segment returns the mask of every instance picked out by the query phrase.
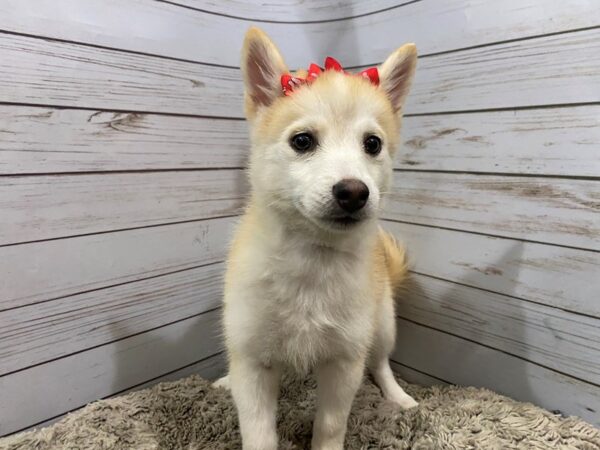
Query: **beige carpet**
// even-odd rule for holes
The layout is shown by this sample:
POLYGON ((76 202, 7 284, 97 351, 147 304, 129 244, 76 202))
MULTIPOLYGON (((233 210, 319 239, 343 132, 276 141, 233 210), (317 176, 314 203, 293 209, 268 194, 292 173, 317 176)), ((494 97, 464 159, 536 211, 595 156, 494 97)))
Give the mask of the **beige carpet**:
MULTIPOLYGON (((600 450, 600 431, 576 418, 561 418, 529 404, 520 403, 486 390, 472 388, 444 387, 426 388, 402 383, 410 394, 420 401, 420 407, 406 412, 399 411, 382 399, 378 389, 367 379, 358 394, 349 422, 345 448, 352 449, 571 449, 600 450)), ((211 388, 209 382, 197 376, 187 378, 109 400, 96 402, 72 414, 51 427, 6 438, 0 441, 0 449, 57 449, 65 450, 110 449, 114 450, 129 449, 147 450, 154 449, 239 449, 240 441, 232 400, 225 390, 211 388)), ((314 402, 314 384, 313 380, 297 381, 287 379, 282 388, 279 418, 281 449, 309 449, 314 402)))

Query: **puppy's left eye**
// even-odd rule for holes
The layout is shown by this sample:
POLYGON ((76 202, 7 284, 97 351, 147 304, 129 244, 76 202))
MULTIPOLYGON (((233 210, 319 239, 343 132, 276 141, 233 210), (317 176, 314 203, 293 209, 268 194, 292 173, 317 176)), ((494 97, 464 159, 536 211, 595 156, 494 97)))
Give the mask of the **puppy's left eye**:
POLYGON ((365 152, 370 155, 374 156, 380 153, 382 146, 381 139, 374 135, 370 135, 365 137, 363 144, 365 152))

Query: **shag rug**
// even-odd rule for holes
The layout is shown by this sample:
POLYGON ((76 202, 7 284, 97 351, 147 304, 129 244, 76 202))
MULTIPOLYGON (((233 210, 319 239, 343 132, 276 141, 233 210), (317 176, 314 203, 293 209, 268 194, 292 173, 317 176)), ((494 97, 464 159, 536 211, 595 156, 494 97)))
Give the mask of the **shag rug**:
MULTIPOLYGON (((563 418, 529 404, 517 402, 484 389, 448 386, 427 388, 400 382, 420 403, 419 407, 406 411, 400 411, 382 398, 378 388, 367 378, 354 403, 348 426, 345 449, 571 449, 600 450, 600 431, 577 418, 563 418)), ((241 449, 241 443, 234 406, 227 390, 212 388, 209 382, 196 375, 175 382, 163 383, 151 388, 112 399, 95 402, 45 429, 23 433, 0 440, 1 450, 44 449, 68 450, 99 449, 123 450, 180 449, 190 450, 211 449, 241 449)), ((284 380, 279 405, 278 425, 280 436, 280 449, 309 449, 315 402, 315 384, 313 379, 297 380, 288 377, 284 380)))

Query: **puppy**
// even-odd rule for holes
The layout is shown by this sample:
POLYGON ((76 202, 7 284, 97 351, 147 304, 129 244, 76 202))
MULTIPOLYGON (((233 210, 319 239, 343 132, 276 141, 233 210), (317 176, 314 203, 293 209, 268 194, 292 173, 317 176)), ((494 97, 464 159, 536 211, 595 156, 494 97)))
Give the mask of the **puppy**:
POLYGON ((244 449, 269 450, 277 448, 276 415, 279 382, 283 369, 291 369, 303 374, 314 371, 318 384, 318 400, 312 440, 312 449, 342 449, 350 408, 367 366, 384 396, 404 409, 418 405, 395 381, 388 360, 395 341, 394 291, 406 275, 404 253, 391 236, 378 228, 377 221, 384 195, 389 191, 392 173, 392 160, 398 144, 402 108, 416 67, 416 47, 410 43, 398 49, 377 69, 363 76, 344 73, 335 62, 327 70, 310 73, 306 82, 290 74, 277 48, 263 32, 253 27, 246 35, 242 56, 246 114, 251 127, 252 146, 249 167, 252 196, 236 232, 228 259, 225 286, 224 331, 229 360, 229 374, 215 385, 230 387, 238 413, 244 449))

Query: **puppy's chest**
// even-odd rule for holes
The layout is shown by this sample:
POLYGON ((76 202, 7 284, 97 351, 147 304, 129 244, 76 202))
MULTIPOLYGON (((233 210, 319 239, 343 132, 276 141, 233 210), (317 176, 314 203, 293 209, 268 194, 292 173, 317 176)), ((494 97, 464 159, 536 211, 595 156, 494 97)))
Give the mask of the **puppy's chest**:
POLYGON ((359 261, 328 255, 319 255, 315 257, 302 254, 289 254, 284 258, 275 258, 266 266, 260 281, 261 288, 269 299, 269 306, 265 312, 264 318, 268 325, 266 329, 274 352, 285 361, 301 369, 307 369, 320 360, 341 352, 352 351, 351 347, 363 345, 362 332, 370 324, 371 307, 366 286, 367 276, 364 265, 359 261), (354 336, 353 342, 348 340, 348 336, 354 336))

